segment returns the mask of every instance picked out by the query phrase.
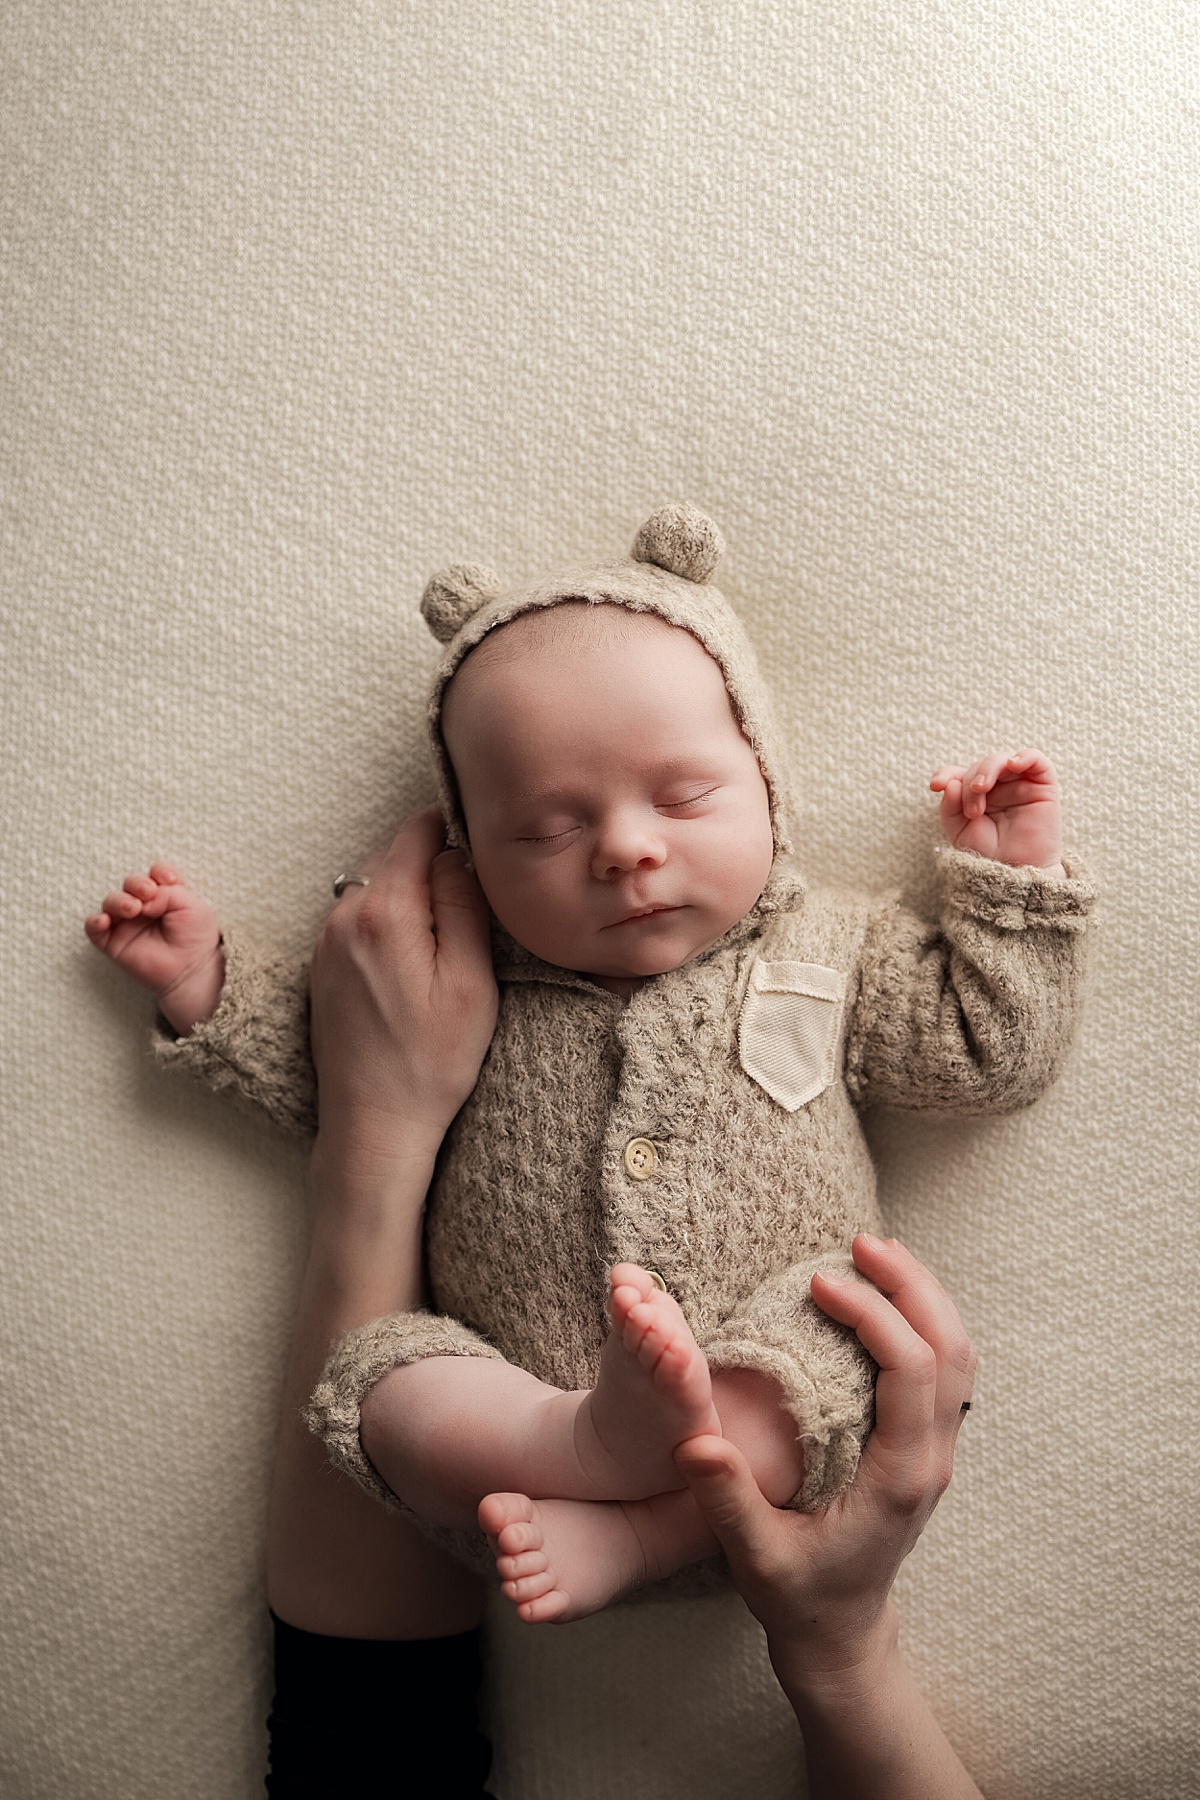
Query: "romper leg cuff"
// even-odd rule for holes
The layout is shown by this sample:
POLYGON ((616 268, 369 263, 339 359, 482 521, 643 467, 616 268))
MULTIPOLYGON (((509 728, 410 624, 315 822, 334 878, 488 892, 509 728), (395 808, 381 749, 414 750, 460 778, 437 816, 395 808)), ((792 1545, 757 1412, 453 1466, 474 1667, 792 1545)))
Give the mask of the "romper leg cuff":
POLYGON ((782 1406, 792 1417, 805 1462, 801 1488, 786 1504, 792 1510, 815 1511, 825 1508, 852 1483, 873 1422, 875 1363, 849 1329, 834 1322, 816 1306, 808 1290, 809 1277, 818 1267, 862 1280, 847 1254, 831 1253, 770 1278, 701 1345, 713 1369, 749 1369, 775 1379, 782 1392, 782 1406))
POLYGON ((307 1425, 324 1443, 332 1462, 386 1508, 417 1524, 423 1534, 480 1573, 495 1575, 495 1564, 484 1534, 431 1526, 392 1492, 366 1457, 360 1440, 361 1406, 367 1391, 391 1370, 428 1357, 465 1356, 504 1360, 500 1351, 468 1327, 447 1316, 418 1312, 386 1315, 351 1331, 336 1345, 302 1414, 307 1425))

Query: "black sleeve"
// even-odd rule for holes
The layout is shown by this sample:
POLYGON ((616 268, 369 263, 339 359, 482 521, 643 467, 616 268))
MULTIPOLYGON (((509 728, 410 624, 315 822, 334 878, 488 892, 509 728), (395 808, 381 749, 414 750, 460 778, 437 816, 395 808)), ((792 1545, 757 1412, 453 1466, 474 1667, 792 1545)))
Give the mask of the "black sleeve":
POLYGON ((479 1630, 439 1638, 409 1641, 373 1640, 328 1637, 296 1628, 273 1615, 275 1694, 268 1721, 269 1761, 266 1790, 273 1800, 399 1800, 490 1800, 483 1786, 491 1764, 491 1746, 479 1730, 476 1707, 481 1671, 479 1630))

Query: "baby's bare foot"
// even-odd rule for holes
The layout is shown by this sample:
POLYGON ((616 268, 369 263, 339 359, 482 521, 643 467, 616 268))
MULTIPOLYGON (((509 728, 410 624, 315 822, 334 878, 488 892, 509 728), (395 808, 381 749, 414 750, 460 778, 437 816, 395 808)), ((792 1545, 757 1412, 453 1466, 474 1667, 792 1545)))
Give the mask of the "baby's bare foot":
POLYGON ((708 1366, 676 1301, 656 1287, 646 1270, 623 1263, 610 1271, 612 1330, 602 1353, 597 1384, 575 1413, 574 1442, 579 1462, 600 1497, 633 1501, 682 1486, 671 1453, 683 1439, 719 1429, 708 1366))
POLYGON ((717 1544, 685 1490, 630 1503, 550 1500, 534 1501, 520 1494, 491 1494, 481 1502, 478 1518, 495 1554, 504 1596, 516 1605, 519 1616, 528 1623, 566 1622, 595 1613, 644 1583, 661 1578, 715 1550, 717 1544))

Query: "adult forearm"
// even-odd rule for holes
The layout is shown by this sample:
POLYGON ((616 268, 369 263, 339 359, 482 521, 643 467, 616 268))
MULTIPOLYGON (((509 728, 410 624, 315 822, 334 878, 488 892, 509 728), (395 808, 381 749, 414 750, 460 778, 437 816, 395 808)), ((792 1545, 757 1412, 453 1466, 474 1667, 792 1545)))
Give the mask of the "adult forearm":
POLYGON ((340 1636, 415 1638, 465 1630, 478 1619, 478 1587, 474 1577, 328 1465, 322 1445, 308 1431, 299 1416, 335 1341, 347 1331, 385 1313, 422 1305, 421 1244, 424 1202, 441 1134, 416 1127, 376 1129, 372 1123, 345 1114, 318 1135, 311 1167, 312 1217, 309 1252, 297 1309, 285 1385, 268 1526, 268 1595, 277 1614, 305 1629, 340 1636))
POLYGON ((881 1630, 879 1645, 865 1661, 849 1671, 815 1674, 799 1654, 772 1647, 772 1658, 778 1677, 796 1713, 804 1739, 810 1800, 983 1800, 980 1791, 963 1766, 914 1681, 899 1650, 894 1614, 881 1630))
POLYGON ((301 1312, 307 1307, 335 1336, 384 1312, 415 1308, 423 1303, 421 1248, 425 1200, 440 1143, 440 1133, 422 1124, 379 1127, 348 1117, 321 1129, 314 1145, 310 1176, 312 1210, 309 1254, 301 1312))

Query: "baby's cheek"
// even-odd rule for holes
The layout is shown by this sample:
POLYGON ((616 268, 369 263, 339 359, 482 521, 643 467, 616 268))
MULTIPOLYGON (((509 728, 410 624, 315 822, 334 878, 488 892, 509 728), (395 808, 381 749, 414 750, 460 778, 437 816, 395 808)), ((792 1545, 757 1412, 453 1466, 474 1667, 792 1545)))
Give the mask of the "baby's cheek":
POLYGON ((581 952, 588 936, 578 917, 578 911, 561 892, 561 884, 542 876, 493 880, 490 886, 481 871, 480 880, 490 907, 501 925, 522 947, 545 960, 568 967, 576 966, 571 957, 581 952))

